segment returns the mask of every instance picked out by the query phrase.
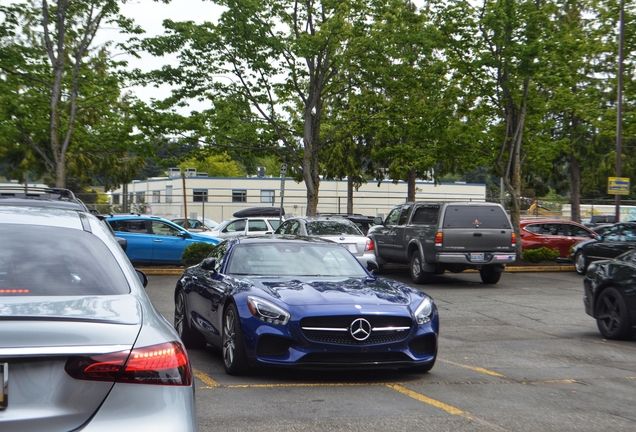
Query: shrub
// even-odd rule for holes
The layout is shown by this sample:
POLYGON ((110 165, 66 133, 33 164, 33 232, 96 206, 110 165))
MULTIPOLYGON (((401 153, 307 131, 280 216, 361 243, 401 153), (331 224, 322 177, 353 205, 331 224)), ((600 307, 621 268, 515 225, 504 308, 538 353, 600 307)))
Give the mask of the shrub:
POLYGON ((198 264, 206 258, 215 246, 214 244, 203 242, 198 242, 190 245, 185 248, 183 253, 181 257, 181 260, 186 267, 192 266, 198 264))
POLYGON ((550 249, 546 247, 539 247, 541 248, 524 250, 522 253, 522 258, 530 262, 537 263, 541 261, 555 261, 559 257, 559 253, 558 249, 550 249))

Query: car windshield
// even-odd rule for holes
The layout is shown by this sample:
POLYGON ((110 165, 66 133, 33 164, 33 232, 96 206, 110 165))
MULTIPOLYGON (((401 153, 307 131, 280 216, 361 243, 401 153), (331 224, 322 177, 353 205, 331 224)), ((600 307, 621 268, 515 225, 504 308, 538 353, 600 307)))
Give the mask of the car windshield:
POLYGON ((124 275, 117 262, 105 244, 93 234, 78 230, 58 227, 30 226, 26 229, 21 225, 3 224, 0 228, 0 236, 3 240, 0 250, 0 296, 14 295, 25 296, 38 296, 111 295, 130 293, 130 288, 124 275))
POLYGON ((333 235, 363 235, 356 226, 351 222, 328 220, 324 221, 315 221, 307 222, 306 226, 308 235, 324 236, 333 235))
POLYGON ((363 277, 367 276, 365 270, 351 253, 343 247, 336 244, 297 243, 280 241, 257 244, 244 244, 235 246, 230 254, 226 273, 236 275, 280 276, 363 277))

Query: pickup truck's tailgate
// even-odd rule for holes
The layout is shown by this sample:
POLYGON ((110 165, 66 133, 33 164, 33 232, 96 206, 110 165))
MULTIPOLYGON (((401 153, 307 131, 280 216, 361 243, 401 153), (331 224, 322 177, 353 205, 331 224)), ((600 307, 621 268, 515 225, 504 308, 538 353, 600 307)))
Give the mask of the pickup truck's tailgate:
POLYGON ((485 252, 514 252, 512 244, 511 230, 503 229, 461 228, 456 229, 444 229, 442 247, 437 251, 452 252, 450 251, 485 252))

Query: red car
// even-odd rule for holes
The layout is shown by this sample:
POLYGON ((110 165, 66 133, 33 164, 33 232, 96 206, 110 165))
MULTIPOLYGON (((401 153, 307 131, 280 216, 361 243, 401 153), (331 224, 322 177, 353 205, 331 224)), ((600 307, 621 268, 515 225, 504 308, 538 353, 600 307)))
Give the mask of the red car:
POLYGON ((520 221, 520 231, 522 246, 523 250, 545 247, 559 250, 559 258, 570 259, 570 250, 571 246, 579 242, 595 238, 597 234, 592 230, 581 224, 572 221, 553 219, 527 219, 520 221))

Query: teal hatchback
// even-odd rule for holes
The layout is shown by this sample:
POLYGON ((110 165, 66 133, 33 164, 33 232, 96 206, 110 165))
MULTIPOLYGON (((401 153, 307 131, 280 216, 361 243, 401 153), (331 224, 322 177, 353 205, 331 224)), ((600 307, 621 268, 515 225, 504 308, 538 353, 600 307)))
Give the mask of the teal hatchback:
POLYGON ((126 239, 127 243, 126 253, 130 261, 135 265, 182 265, 181 257, 185 248, 191 244, 199 242, 209 243, 215 245, 219 243, 219 239, 190 232, 168 220, 154 216, 132 215, 115 215, 107 216, 106 220, 114 230, 116 236, 126 239))

